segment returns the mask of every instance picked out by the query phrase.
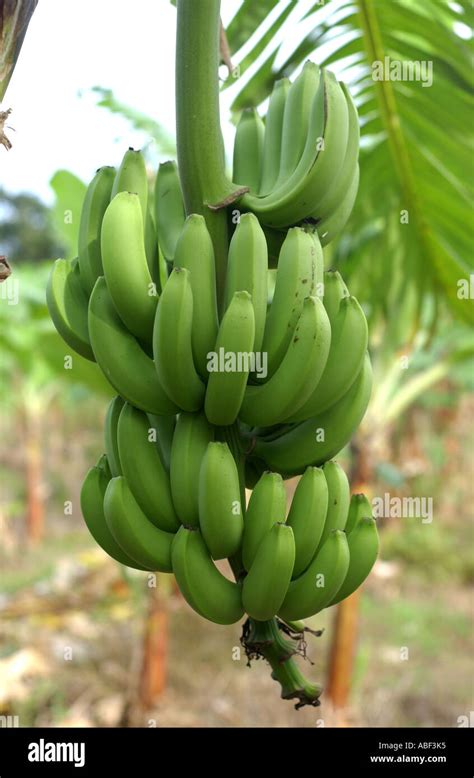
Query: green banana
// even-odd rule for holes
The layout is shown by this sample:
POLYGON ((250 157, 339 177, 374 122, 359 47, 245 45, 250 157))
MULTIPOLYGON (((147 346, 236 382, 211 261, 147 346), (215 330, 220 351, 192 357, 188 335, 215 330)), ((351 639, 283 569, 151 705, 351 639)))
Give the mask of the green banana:
POLYGON ((153 335, 153 352, 155 364, 159 379, 169 398, 185 411, 196 411, 203 405, 205 387, 198 374, 193 359, 192 346, 193 312, 193 298, 189 271, 183 268, 174 268, 164 288, 157 307, 153 335))
POLYGON ((255 317, 251 298, 248 292, 235 292, 221 322, 215 346, 215 365, 210 361, 208 366, 209 376, 205 398, 205 410, 207 418, 213 425, 232 425, 237 417, 241 406, 251 366, 250 361, 253 351, 255 332, 255 317))
POLYGON ((158 452, 162 463, 166 471, 170 473, 171 450, 176 424, 176 415, 166 416, 157 416, 153 414, 148 414, 150 425, 156 432, 156 443, 158 452))
POLYGON ((245 513, 242 549, 242 558, 245 569, 249 571, 254 561, 257 551, 262 540, 268 533, 275 523, 285 523, 286 509, 286 493, 282 478, 279 474, 266 471, 259 479, 254 487, 245 513))
POLYGON ((225 308, 229 306, 235 293, 239 291, 246 291, 251 295, 255 318, 255 328, 254 351, 259 352, 262 346, 267 309, 268 291, 267 287, 268 265, 268 257, 266 239, 257 219, 252 213, 242 215, 230 242, 228 258, 225 292, 225 308))
POLYGON ((149 187, 145 161, 142 152, 129 147, 125 154, 114 178, 111 196, 111 200, 115 198, 117 194, 124 192, 134 193, 138 196, 141 208, 142 218, 142 232, 144 231, 147 219, 148 205, 148 191, 149 187))
POLYGON ((350 486, 346 475, 343 469, 337 462, 330 460, 323 465, 322 471, 327 484, 328 496, 328 503, 326 519, 316 553, 320 550, 330 533, 334 530, 344 530, 346 525, 350 502, 350 486))
POLYGON ((104 214, 110 201, 115 174, 115 169, 111 167, 102 167, 96 173, 87 190, 81 212, 78 241, 78 258, 82 283, 87 294, 89 296, 98 277, 103 274, 100 243, 101 227, 104 214))
POLYGON ((341 588, 348 571, 350 560, 349 548, 345 533, 341 530, 335 530, 330 533, 321 549, 316 555, 307 569, 301 576, 290 583, 287 593, 278 614, 284 621, 305 619, 314 615, 329 605, 341 588))
POLYGON ((209 442, 200 469, 198 494, 199 508, 199 521, 201 532, 207 547, 213 559, 217 560, 233 556, 238 550, 241 544, 243 529, 243 507, 241 503, 239 477, 235 461, 227 444, 220 442, 209 442))
POLYGON ((237 125, 234 143, 233 156, 233 183, 248 187, 252 191, 257 194, 259 190, 260 174, 262 163, 264 136, 265 130, 263 121, 255 108, 244 109, 237 125))
POLYGON ((169 262, 173 262, 177 242, 185 223, 185 210, 177 166, 174 161, 167 161, 159 165, 155 183, 155 218, 158 240, 165 259, 169 262))
POLYGON ((276 190, 293 174, 304 152, 308 131, 312 104, 319 85, 319 67, 308 60, 299 75, 291 85, 286 99, 282 130, 280 165, 279 176, 275 186, 276 190))
POLYGON ((361 518, 372 518, 372 507, 367 497, 363 494, 353 494, 351 499, 348 516, 345 529, 347 535, 349 535, 358 523, 361 518))
POLYGON ((347 538, 350 556, 348 571, 340 588, 329 604, 335 605, 353 593, 365 580, 369 574, 377 558, 379 547, 379 540, 375 519, 362 517, 347 538))
POLYGON ((153 362, 143 350, 138 342, 123 324, 116 311, 106 285, 104 277, 97 280, 89 302, 88 324, 91 343, 95 357, 105 376, 118 393, 126 400, 142 410, 159 415, 175 414, 178 407, 171 401, 159 382, 153 362))
POLYGON ((105 520, 103 504, 105 492, 110 479, 110 474, 107 474, 107 461, 105 456, 102 456, 96 466, 89 470, 82 485, 80 499, 82 513, 86 524, 92 536, 99 546, 114 560, 129 567, 142 570, 147 568, 138 564, 127 555, 118 544, 109 529, 105 520))
POLYGON ((162 288, 160 276, 159 259, 159 249, 156 229, 150 208, 148 207, 146 216, 146 220, 144 234, 144 244, 145 254, 150 275, 155 285, 158 295, 162 288))
POLYGON ((316 226, 322 246, 326 245, 336 238, 342 231, 347 223, 353 208, 357 196, 359 183, 360 173, 359 166, 357 166, 346 192, 337 209, 326 218, 318 221, 316 226))
POLYGON ((158 528, 149 521, 134 498, 126 480, 122 475, 111 479, 107 487, 104 498, 104 512, 107 525, 115 540, 122 548, 125 553, 146 569, 162 572, 172 572, 171 555, 171 548, 174 535, 158 528))
POLYGON ((215 262, 213 245, 203 215, 192 214, 187 219, 176 245, 174 256, 174 266, 184 268, 190 271, 190 282, 192 291, 193 307, 192 332, 192 346, 194 361, 198 371, 204 380, 208 378, 207 368, 208 354, 213 350, 218 332, 218 320, 215 275, 215 262))
POLYGON ((292 528, 283 523, 276 523, 261 541, 249 571, 244 579, 242 589, 242 604, 250 617, 260 621, 266 621, 274 617, 281 607, 287 593, 291 578, 295 559, 295 545, 292 528))
POLYGON ((54 264, 49 275, 46 291, 46 299, 50 315, 58 332, 67 345, 80 355, 91 361, 95 361, 89 338, 87 310, 88 300, 81 281, 79 264, 77 260, 57 259, 54 264))
POLYGON ((350 388, 360 372, 368 345, 368 327, 364 312, 355 297, 343 297, 332 329, 331 346, 328 358, 322 375, 313 392, 302 406, 285 420, 292 422, 297 422, 314 416, 325 411, 339 401, 350 388))
POLYGON ((104 436, 105 450, 112 478, 123 474, 120 459, 117 438, 117 431, 120 414, 124 405, 124 401, 121 396, 117 396, 110 401, 107 409, 104 426, 104 436))
POLYGON ((262 159, 262 171, 259 191, 260 195, 266 195, 273 189, 279 176, 282 141, 283 122, 286 102, 290 87, 290 79, 284 78, 275 82, 267 111, 262 159))
POLYGON ((157 304, 157 290, 150 273, 145 250, 143 221, 140 203, 137 193, 121 192, 113 198, 106 211, 103 219, 101 237, 101 247, 103 267, 108 289, 118 314, 131 333, 146 343, 150 342, 157 304))
POLYGON ((314 294, 316 276, 315 245, 310 235, 299 228, 294 228, 289 230, 281 249, 279 257, 274 296, 266 320, 262 349, 268 356, 268 375, 271 377, 280 364, 292 339, 295 327, 302 311, 303 303, 305 298, 314 294))
POLYGON ((244 612, 241 599, 241 586, 227 579, 217 568, 211 558, 199 530, 182 526, 175 537, 172 547, 172 557, 173 569, 179 588, 190 606, 198 613, 212 622, 224 625, 232 624, 240 620, 244 612))
POLYGON ((145 413, 126 403, 121 411, 118 426, 117 436, 120 460, 123 474, 137 503, 151 523, 165 532, 176 532, 180 525, 172 500, 169 477, 162 463, 155 440, 150 440, 150 423, 145 413))
POLYGON ((203 413, 190 414, 182 412, 178 417, 171 447, 170 468, 170 480, 173 502, 177 513, 182 523, 188 526, 199 527, 199 500, 198 496, 200 468, 209 443, 214 439, 214 431, 203 413))
POLYGON ((336 325, 337 315, 339 311, 342 300, 345 296, 349 296, 349 291, 339 272, 335 270, 329 270, 324 272, 324 291, 323 302, 331 324, 332 330, 336 325))
POLYGON ((300 474, 309 465, 320 465, 333 457, 345 447, 360 423, 366 411, 370 398, 372 383, 372 371, 369 357, 367 353, 359 376, 344 397, 331 408, 319 415, 298 424, 291 425, 288 430, 275 439, 267 441, 263 438, 256 438, 252 456, 263 461, 266 467, 281 473, 286 477, 300 474))
POLYGON ((345 157, 349 134, 349 110, 345 94, 333 73, 323 69, 320 74, 318 86, 313 99, 305 147, 300 159, 293 173, 267 196, 261 197, 248 193, 243 196, 241 202, 243 207, 255 213, 263 224, 273 227, 289 227, 313 215, 335 179, 339 176, 345 157))
POLYGON ((266 383, 259 386, 247 386, 239 415, 246 424, 253 425, 271 426, 285 420, 292 411, 305 403, 315 390, 323 373, 329 353, 331 340, 331 331, 328 317, 320 298, 307 296, 303 303, 302 311, 294 331, 292 339, 278 369, 266 383))
POLYGON ((329 498, 327 481, 322 470, 318 468, 309 466, 305 471, 298 483, 293 496, 288 516, 287 523, 293 530, 295 545, 295 561, 292 578, 297 578, 306 570, 316 552, 323 532, 326 519, 329 498))

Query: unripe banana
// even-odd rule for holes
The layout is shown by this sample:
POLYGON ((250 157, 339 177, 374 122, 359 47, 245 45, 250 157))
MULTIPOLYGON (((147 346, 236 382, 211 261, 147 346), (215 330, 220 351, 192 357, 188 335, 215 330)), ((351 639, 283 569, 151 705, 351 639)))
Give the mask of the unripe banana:
POLYGON ((169 262, 173 262, 177 242, 185 222, 185 211, 177 166, 174 161, 166 161, 159 166, 155 184, 155 217, 158 240, 165 259, 169 262))
POLYGON ((321 549, 316 555, 308 568, 301 576, 290 583, 287 593, 278 614, 284 621, 304 619, 314 615, 329 605, 340 589, 348 572, 350 557, 348 543, 344 532, 340 530, 334 530, 327 538, 321 549))
POLYGON ((83 483, 80 497, 82 513, 86 524, 95 541, 111 558, 129 567, 142 570, 147 568, 140 565, 126 554, 118 544, 106 524, 103 505, 105 492, 111 476, 106 473, 107 467, 106 457, 101 457, 97 465, 89 470, 83 483))
POLYGON ((331 324, 331 329, 335 326, 341 303, 344 297, 349 296, 349 291, 339 271, 330 269, 324 272, 324 291, 323 302, 331 324))
POLYGON ((260 185, 260 195, 267 195, 274 187, 279 175, 281 153, 283 122, 286 101, 290 87, 290 81, 286 77, 275 82, 269 104, 266 117, 264 142, 262 164, 262 173, 260 185))
POLYGON ((184 268, 190 271, 190 279, 193 303, 192 340, 192 346, 194 362, 202 378, 207 381, 208 376, 207 367, 208 355, 214 348, 218 330, 218 322, 215 275, 215 262, 213 245, 203 215, 192 214, 187 219, 176 245, 174 257, 174 266, 184 268))
POLYGON ((242 558, 245 569, 249 571, 253 562, 262 539, 266 536, 274 524, 285 522, 286 508, 286 493, 282 478, 278 473, 266 472, 259 479, 253 489, 245 515, 242 549, 242 558))
POLYGON ((260 621, 266 621, 274 617, 282 605, 290 583, 295 559, 295 546, 292 528, 283 523, 276 523, 261 541, 250 569, 243 582, 242 591, 242 601, 245 609, 250 617, 260 621))
POLYGON ((252 213, 242 215, 230 242, 228 260, 225 290, 225 308, 229 306, 235 293, 239 291, 246 291, 251 295, 255 318, 255 330, 254 351, 259 352, 262 346, 267 309, 268 288, 267 290, 268 260, 267 246, 265 236, 256 218, 252 213))
POLYGON ((227 444, 219 442, 209 442, 201 465, 199 480, 199 524, 205 542, 213 559, 218 560, 233 556, 238 550, 241 544, 243 529, 243 508, 241 502, 239 477, 235 461, 227 444))
POLYGON ((153 335, 153 351, 155 364, 160 382, 168 395, 184 411, 196 411, 203 405, 205 387, 196 370, 193 359, 192 348, 193 308, 193 298, 189 271, 185 269, 175 268, 168 279, 159 301, 156 313, 153 335))
POLYGON ((143 350, 138 342, 125 326, 116 311, 106 285, 104 277, 97 280, 89 302, 88 324, 91 343, 95 357, 105 376, 117 392, 126 400, 142 410, 159 415, 175 414, 178 408, 169 398, 160 384, 153 361, 143 350))
POLYGON ((215 365, 209 362, 209 377, 205 398, 205 410, 207 418, 212 424, 228 426, 234 423, 240 410, 251 366, 250 358, 253 352, 255 332, 255 316, 251 298, 248 292, 236 292, 221 321, 215 347, 215 365))
POLYGON ((82 282, 87 295, 91 293, 97 278, 103 274, 100 243, 101 227, 104 214, 110 201, 115 174, 115 169, 111 167, 103 167, 97 171, 88 188, 85 197, 81 213, 78 240, 79 263, 82 282))
POLYGON ((176 424, 176 415, 166 416, 157 416, 152 414, 148 414, 150 425, 156 432, 157 449, 162 463, 166 471, 170 473, 171 450, 176 424))
POLYGON ((316 297, 307 297, 303 303, 302 311, 287 350, 280 365, 267 383, 257 386, 247 386, 239 416, 247 424, 253 426, 271 426, 285 420, 292 411, 302 406, 315 390, 319 382, 328 358, 331 340, 331 331, 328 317, 320 299, 316 297))
POLYGON ((372 518, 372 507, 367 497, 363 494, 354 494, 351 498, 348 516, 345 529, 347 535, 349 535, 356 526, 361 518, 372 518))
POLYGON ((317 230, 320 237, 321 245, 325 246, 337 237, 342 231, 347 223, 352 211, 357 196, 360 176, 360 170, 358 165, 357 165, 350 183, 344 196, 337 209, 326 218, 317 223, 317 230))
POLYGON ((172 548, 173 571, 181 591, 188 603, 194 610, 205 618, 215 623, 226 625, 239 621, 244 612, 241 600, 241 586, 227 579, 217 568, 213 562, 199 531, 193 528, 181 527, 175 537, 172 548))
POLYGON ((111 201, 118 194, 123 192, 134 193, 138 196, 141 208, 142 218, 142 234, 146 223, 148 203, 148 190, 149 188, 145 162, 142 152, 134 149, 130 147, 125 153, 120 166, 117 171, 113 184, 111 196, 111 201))
POLYGON ((50 315, 58 332, 67 345, 83 357, 91 361, 95 361, 89 338, 88 327, 88 300, 81 281, 79 265, 77 260, 58 259, 54 264, 49 275, 46 292, 46 299, 50 315))
POLYGON ((174 535, 157 528, 145 516, 132 494, 125 478, 121 476, 111 479, 106 490, 104 500, 104 512, 108 528, 125 553, 146 569, 162 572, 172 572, 171 547, 174 535))
POLYGON ((367 353, 359 376, 344 397, 331 408, 317 416, 295 425, 291 425, 288 430, 273 440, 266 440, 262 438, 256 438, 252 454, 254 458, 263 460, 266 467, 287 477, 300 474, 309 465, 320 465, 337 455, 349 441, 364 416, 369 402, 372 385, 372 371, 369 357, 367 353))
POLYGON ((316 552, 323 532, 326 519, 329 498, 327 481, 322 470, 314 467, 308 467, 299 481, 293 496, 288 516, 287 523, 293 530, 295 545, 295 562, 292 577, 297 579, 309 565, 316 552))
POLYGON ((160 293, 162 288, 160 276, 159 257, 159 249, 156 229, 150 209, 148 206, 146 217, 144 236, 144 246, 147 263, 150 275, 155 285, 158 294, 160 293))
POLYGON ((323 530, 317 549, 316 554, 320 550, 328 537, 333 530, 344 530, 346 525, 348 515, 350 500, 350 486, 344 470, 336 461, 328 461, 323 465, 322 470, 327 484, 328 494, 328 503, 326 519, 323 530))
POLYGON ((329 604, 333 605, 338 603, 353 593, 365 580, 369 574, 377 558, 379 547, 379 540, 375 519, 362 517, 347 538, 350 556, 348 571, 340 588, 329 604))
POLYGON ((124 405, 124 401, 121 396, 117 396, 110 401, 107 409, 104 426, 104 439, 106 455, 112 478, 123 474, 119 455, 117 436, 118 423, 120 415, 124 405))
POLYGON ((355 297, 344 297, 341 301, 339 310, 336 314, 332 331, 331 347, 324 371, 315 389, 306 402, 294 413, 287 420, 292 422, 306 419, 314 416, 331 407, 341 399, 350 388, 360 372, 368 345, 368 327, 364 312, 355 297))
POLYGON ((157 293, 156 286, 150 274, 145 251, 143 219, 138 194, 127 192, 120 192, 113 199, 107 209, 103 219, 101 237, 101 246, 103 266, 108 289, 118 314, 131 333, 146 343, 151 341, 157 301, 157 293))
POLYGON ((286 182, 295 170, 303 154, 307 140, 310 117, 313 102, 319 83, 319 67, 307 60, 302 70, 291 86, 286 100, 282 131, 282 140, 279 175, 276 187, 286 182))
POLYGON ((154 433, 146 414, 127 403, 120 413, 117 436, 120 460, 123 474, 136 501, 150 522, 165 532, 176 532, 180 525, 172 500, 169 477, 161 461, 153 434, 150 440, 150 430, 154 433))
POLYGON ((273 375, 280 364, 289 346, 298 320, 301 315, 304 299, 314 293, 316 270, 315 256, 316 252, 315 245, 310 235, 299 228, 294 228, 289 230, 280 253, 273 300, 267 316, 262 348, 268 355, 268 370, 269 376, 273 375))
POLYGON ((190 414, 182 412, 178 417, 171 447, 170 478, 172 497, 178 515, 182 523, 188 526, 199 527, 199 478, 201 465, 209 443, 214 439, 214 431, 203 413, 190 414))
POLYGON ((263 121, 255 108, 250 108, 243 111, 237 126, 234 143, 233 158, 233 182, 240 185, 249 187, 251 191, 257 194, 259 189, 263 152, 264 134, 265 130, 263 121))

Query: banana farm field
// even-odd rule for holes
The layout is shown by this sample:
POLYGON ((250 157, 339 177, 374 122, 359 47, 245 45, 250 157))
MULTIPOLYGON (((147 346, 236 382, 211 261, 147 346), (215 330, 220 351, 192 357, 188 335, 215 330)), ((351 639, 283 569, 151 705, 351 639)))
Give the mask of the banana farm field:
POLYGON ((29 749, 25 763, 92 760, 73 755, 74 730, 147 729, 146 743, 155 749, 158 727, 287 727, 304 729, 320 749, 333 729, 341 753, 353 749, 351 731, 366 731, 354 758, 361 767, 398 748, 398 763, 453 765, 466 729, 473 725, 473 477, 474 349, 472 5, 466 0, 312 0, 137 0, 131 13, 126 2, 20 0, 0 4, 0 442, 0 737, 41 736, 41 747, 29 749), (70 756, 55 746, 57 728, 67 727, 70 756), (87 62, 79 46, 88 38, 87 62))

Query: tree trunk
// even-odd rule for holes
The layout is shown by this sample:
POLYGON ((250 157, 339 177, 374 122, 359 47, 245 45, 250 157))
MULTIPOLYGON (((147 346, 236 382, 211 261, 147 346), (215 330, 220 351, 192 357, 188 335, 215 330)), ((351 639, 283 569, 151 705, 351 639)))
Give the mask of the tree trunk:
POLYGON ((37 4, 37 0, 0 0, 0 101, 2 101, 14 70, 29 23, 37 4))
POLYGON ((168 613, 166 601, 160 592, 154 587, 149 590, 148 612, 145 623, 145 631, 143 643, 143 654, 139 687, 139 707, 143 709, 149 709, 164 690, 166 685, 168 638, 168 613))

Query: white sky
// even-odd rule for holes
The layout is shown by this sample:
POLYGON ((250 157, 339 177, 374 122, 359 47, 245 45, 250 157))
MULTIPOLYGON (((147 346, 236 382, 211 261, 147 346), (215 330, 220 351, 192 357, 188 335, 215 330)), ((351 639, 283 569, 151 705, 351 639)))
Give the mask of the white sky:
MULTIPOLYGON (((40 0, 31 21, 19 59, 2 106, 14 109, 9 122, 16 131, 6 130, 14 145, 8 153, 0 147, 0 184, 9 191, 31 191, 50 201, 52 196, 48 181, 57 169, 67 168, 87 182, 100 165, 118 164, 127 146, 141 147, 145 135, 132 131, 127 122, 95 105, 95 98, 92 94, 77 95, 97 85, 112 89, 118 100, 158 120, 174 135, 175 130, 174 77, 176 9, 167 0, 40 0)), ((234 15, 242 0, 223 0, 223 22, 234 15)), ((223 103, 222 116, 229 115, 223 103)))

